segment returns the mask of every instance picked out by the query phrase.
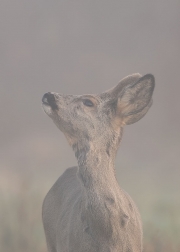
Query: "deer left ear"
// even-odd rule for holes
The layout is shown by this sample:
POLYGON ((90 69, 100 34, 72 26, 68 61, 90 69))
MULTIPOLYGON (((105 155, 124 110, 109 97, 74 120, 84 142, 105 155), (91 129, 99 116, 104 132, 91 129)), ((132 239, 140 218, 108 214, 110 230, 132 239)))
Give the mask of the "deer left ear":
POLYGON ((133 84, 127 85, 123 88, 119 94, 117 105, 117 115, 120 116, 124 124, 131 124, 136 122, 142 118, 147 112, 151 106, 152 104, 152 96, 155 84, 155 80, 153 75, 149 74, 147 74, 139 79, 138 81, 133 84))

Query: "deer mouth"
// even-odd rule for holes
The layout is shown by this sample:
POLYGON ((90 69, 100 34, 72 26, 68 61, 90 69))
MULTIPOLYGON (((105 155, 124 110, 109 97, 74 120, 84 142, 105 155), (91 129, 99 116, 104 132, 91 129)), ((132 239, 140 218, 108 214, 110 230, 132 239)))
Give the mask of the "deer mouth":
POLYGON ((54 94, 50 92, 46 93, 45 93, 42 99, 42 104, 45 106, 51 107, 53 111, 54 110, 58 110, 58 106, 57 106, 54 94))

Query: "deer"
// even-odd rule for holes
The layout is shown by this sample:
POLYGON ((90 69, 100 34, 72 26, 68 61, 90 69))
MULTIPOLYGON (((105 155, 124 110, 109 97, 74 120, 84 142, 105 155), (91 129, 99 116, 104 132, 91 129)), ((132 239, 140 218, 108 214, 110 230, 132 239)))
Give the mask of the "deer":
POLYGON ((53 92, 45 93, 42 99, 42 105, 45 112, 53 121, 58 128, 62 131, 73 150, 77 159, 77 166, 68 168, 58 179, 47 194, 43 202, 42 216, 48 250, 50 252, 142 252, 143 248, 142 241, 143 234, 142 229, 142 221, 137 207, 129 195, 120 187, 115 175, 115 160, 117 152, 122 136, 124 126, 132 124, 140 120, 147 112, 152 104, 152 96, 155 84, 155 80, 153 74, 147 74, 143 76, 137 73, 128 76, 121 80, 118 85, 100 94, 90 95, 66 95, 53 92))

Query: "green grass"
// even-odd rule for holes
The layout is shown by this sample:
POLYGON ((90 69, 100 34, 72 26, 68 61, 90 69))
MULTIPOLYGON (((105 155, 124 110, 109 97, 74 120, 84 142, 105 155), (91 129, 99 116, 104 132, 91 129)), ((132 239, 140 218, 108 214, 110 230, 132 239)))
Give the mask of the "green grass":
POLYGON ((155 201, 153 206, 152 211, 148 213, 148 217, 146 212, 142 212, 144 231, 144 251, 147 252, 179 252, 180 250, 180 239, 179 241, 180 234, 180 219, 178 211, 179 207, 177 210, 176 204, 170 204, 165 200, 164 200, 160 202, 155 201))
MULTIPOLYGON (((0 200, 1 204, 0 211, 0 251, 5 252, 45 252, 47 251, 41 216, 41 210, 43 198, 53 182, 49 177, 44 175, 41 179, 34 179, 22 176, 12 173, 5 172, 0 174, 0 200)), ((144 237, 144 252, 180 252, 180 216, 179 212, 180 206, 172 195, 166 195, 158 193, 150 194, 148 192, 144 192, 138 203, 143 221, 144 237)))
POLYGON ((38 183, 29 179, 16 176, 10 173, 5 176, 1 173, 0 188, 0 200, 1 204, 0 211, 0 251, 5 252, 10 252, 15 251, 22 252, 35 252, 37 251, 42 252, 46 251, 46 247, 44 234, 42 225, 41 216, 41 207, 43 198, 45 193, 45 188, 43 191, 38 183))

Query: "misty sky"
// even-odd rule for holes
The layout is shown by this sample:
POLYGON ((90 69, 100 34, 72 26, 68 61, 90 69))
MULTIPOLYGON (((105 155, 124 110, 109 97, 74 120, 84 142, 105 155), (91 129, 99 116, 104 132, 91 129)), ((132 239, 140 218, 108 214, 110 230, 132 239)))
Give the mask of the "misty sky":
POLYGON ((44 93, 48 91, 77 94, 92 93, 99 93, 117 84, 121 78, 138 71, 142 74, 150 73, 154 74, 156 81, 153 106, 145 117, 139 123, 126 127, 117 160, 117 166, 128 167, 129 171, 135 168, 149 172, 153 172, 160 179, 162 174, 164 179, 168 178, 175 183, 180 172, 180 157, 179 153, 180 147, 180 101, 179 97, 180 91, 180 2, 173 0, 146 1, 130 0, 122 1, 114 0, 110 1, 104 0, 95 1, 71 0, 62 1, 38 0, 25 1, 21 0, 0 0, 0 84, 1 104, 0 108, 1 118, 0 129, 1 133, 0 158, 0 169, 19 170, 23 172, 49 169, 53 174, 53 169, 59 169, 59 174, 68 166, 76 164, 75 158, 63 135, 43 112, 41 108, 41 99, 44 93))

